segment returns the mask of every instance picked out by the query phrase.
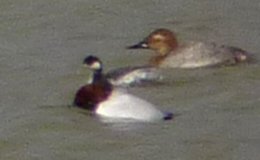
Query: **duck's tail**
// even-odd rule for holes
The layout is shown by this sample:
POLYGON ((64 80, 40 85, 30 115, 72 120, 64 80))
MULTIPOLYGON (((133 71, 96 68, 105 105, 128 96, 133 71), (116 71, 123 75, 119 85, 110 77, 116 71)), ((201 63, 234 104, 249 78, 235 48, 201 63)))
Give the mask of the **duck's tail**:
POLYGON ((237 63, 244 62, 248 62, 250 59, 251 54, 246 51, 239 48, 234 47, 230 47, 231 50, 233 54, 234 58, 237 63))
POLYGON ((164 115, 163 120, 172 120, 174 118, 174 114, 170 112, 165 112, 164 115))

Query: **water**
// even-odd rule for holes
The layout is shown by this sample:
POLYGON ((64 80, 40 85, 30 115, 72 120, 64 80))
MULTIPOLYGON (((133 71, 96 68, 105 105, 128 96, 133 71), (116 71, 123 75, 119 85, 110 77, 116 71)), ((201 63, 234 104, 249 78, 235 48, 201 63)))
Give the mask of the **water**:
POLYGON ((35 1, 31 0, 15 1, 0 1, 0 69, 1 77, 0 82, 1 88, 0 95, 1 99, 0 114, 0 159, 127 159, 193 159, 204 160, 213 159, 258 160, 260 156, 260 118, 259 95, 260 89, 259 46, 260 24, 259 15, 260 3, 256 0, 248 2, 244 1, 206 1, 202 0, 194 1, 171 1, 147 0, 135 2, 127 1, 83 1, 55 0, 35 1), (162 27, 173 29, 181 40, 196 40, 211 41, 240 47, 252 52, 258 60, 254 64, 214 69, 182 70, 165 70, 166 79, 164 85, 130 89, 131 92, 159 106, 161 110, 174 111, 178 115, 173 121, 148 124, 122 124, 104 123, 99 119, 81 110, 67 107, 72 103, 74 92, 86 82, 89 72, 81 68, 82 61, 85 56, 91 54, 99 56, 103 60, 107 70, 128 65, 144 64, 150 55, 149 51, 140 51, 135 54, 124 47, 140 40, 154 29, 162 27))

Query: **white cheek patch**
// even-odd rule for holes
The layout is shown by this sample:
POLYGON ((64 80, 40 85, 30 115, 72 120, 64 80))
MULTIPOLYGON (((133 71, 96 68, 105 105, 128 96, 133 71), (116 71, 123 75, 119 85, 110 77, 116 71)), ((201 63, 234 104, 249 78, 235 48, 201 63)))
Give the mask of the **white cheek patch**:
POLYGON ((101 68, 101 64, 99 62, 95 62, 89 67, 92 69, 100 69, 101 68))

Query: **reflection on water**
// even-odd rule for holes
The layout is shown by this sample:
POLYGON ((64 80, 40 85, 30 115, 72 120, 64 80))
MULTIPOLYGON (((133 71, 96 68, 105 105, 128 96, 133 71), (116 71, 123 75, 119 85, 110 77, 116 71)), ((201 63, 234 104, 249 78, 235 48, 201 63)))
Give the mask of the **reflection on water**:
POLYGON ((97 116, 96 117, 100 122, 105 124, 107 128, 117 131, 121 131, 132 132, 130 131, 134 132, 142 130, 146 130, 151 127, 154 126, 159 125, 161 123, 166 123, 168 122, 161 120, 163 121, 153 122, 141 122, 136 120, 130 119, 123 119, 109 118, 97 116))

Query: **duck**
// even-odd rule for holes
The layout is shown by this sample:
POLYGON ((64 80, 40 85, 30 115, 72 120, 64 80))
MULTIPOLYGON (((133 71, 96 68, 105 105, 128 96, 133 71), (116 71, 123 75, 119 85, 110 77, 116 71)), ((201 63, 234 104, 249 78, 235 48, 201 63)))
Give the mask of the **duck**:
POLYGON ((179 43, 174 32, 168 29, 160 28, 155 30, 151 33, 143 40, 133 45, 127 47, 127 49, 150 49, 155 51, 156 55, 149 60, 149 65, 160 68, 195 68, 213 66, 234 65, 243 62, 248 62, 250 58, 250 54, 246 51, 239 48, 225 45, 220 45, 213 42, 203 42, 191 41, 184 44, 179 44, 179 43))
POLYGON ((113 86, 107 78, 102 71, 103 70, 102 63, 97 57, 91 55, 85 58, 84 63, 93 73, 93 78, 92 82, 83 86, 76 92, 75 97, 73 102, 73 106, 88 110, 92 113, 99 116, 107 118, 122 119, 127 119, 136 121, 149 122, 160 120, 169 120, 173 118, 173 113, 169 112, 163 112, 157 109, 157 107, 147 101, 133 95, 127 92, 125 88, 113 86))

